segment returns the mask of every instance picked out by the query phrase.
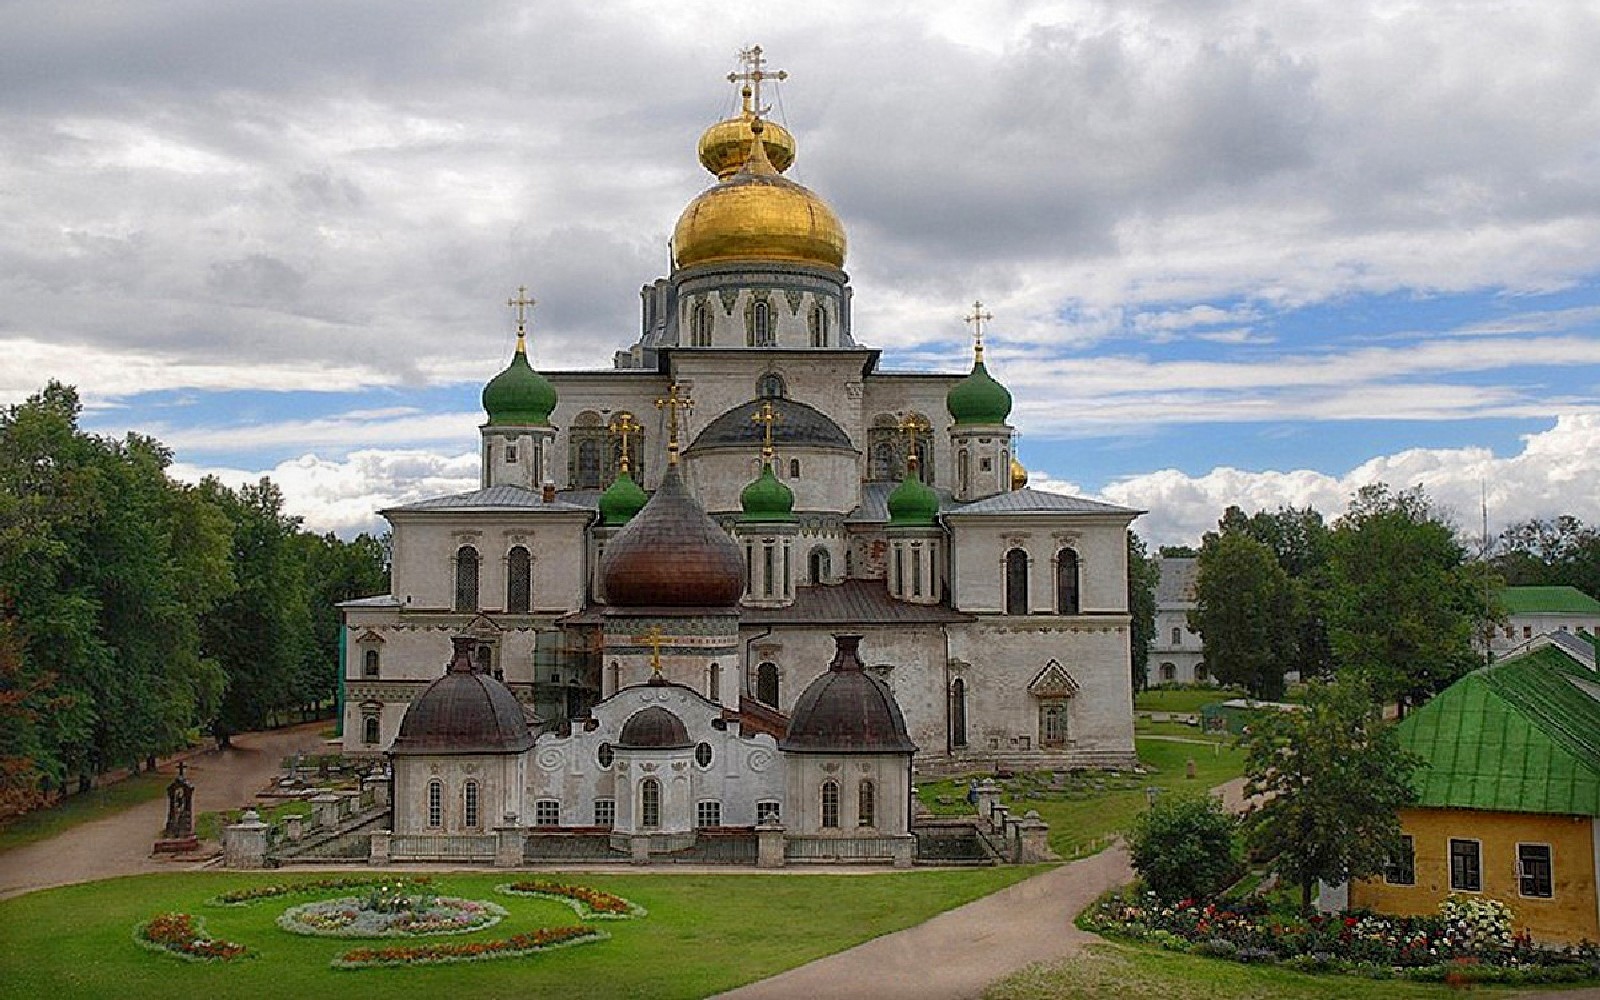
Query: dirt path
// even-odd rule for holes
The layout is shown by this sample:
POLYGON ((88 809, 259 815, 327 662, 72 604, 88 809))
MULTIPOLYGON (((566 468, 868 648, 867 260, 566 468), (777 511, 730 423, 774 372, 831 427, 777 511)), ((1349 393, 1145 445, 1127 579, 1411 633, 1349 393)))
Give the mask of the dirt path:
MULTIPOLYGON (((194 865, 152 859, 149 852, 166 819, 166 799, 162 797, 127 809, 103 819, 77 826, 55 837, 0 854, 0 899, 46 887, 138 873, 183 870, 194 865)), ((239 735, 229 751, 211 751, 187 758, 187 775, 195 785, 195 814, 234 808, 249 802, 278 772, 282 757, 300 751, 315 752, 322 748, 318 733, 327 726, 326 721, 279 730, 239 735)), ((165 764, 158 770, 165 774, 175 774, 175 765, 165 764)))

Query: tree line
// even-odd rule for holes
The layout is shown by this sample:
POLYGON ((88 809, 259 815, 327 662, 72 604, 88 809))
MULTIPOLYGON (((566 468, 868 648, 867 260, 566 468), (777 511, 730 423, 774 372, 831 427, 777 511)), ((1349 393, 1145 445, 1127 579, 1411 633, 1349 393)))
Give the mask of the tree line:
POLYGON ((172 452, 152 437, 131 433, 119 440, 80 430, 81 403, 74 388, 53 382, 37 394, 0 412, 0 816, 26 809, 75 784, 84 789, 104 770, 153 764, 154 756, 182 748, 204 729, 225 744, 230 735, 292 717, 310 717, 333 696, 337 682, 338 602, 387 590, 386 552, 382 540, 364 534, 351 541, 303 531, 297 518, 284 514, 281 491, 268 479, 233 490, 213 477, 188 485, 169 476, 172 452))

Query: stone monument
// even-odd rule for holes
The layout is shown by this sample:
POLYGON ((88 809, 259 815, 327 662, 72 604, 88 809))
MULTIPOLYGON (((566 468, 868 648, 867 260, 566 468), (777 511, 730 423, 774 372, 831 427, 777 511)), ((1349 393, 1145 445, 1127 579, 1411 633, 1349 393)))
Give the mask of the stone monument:
POLYGON ((196 850, 200 844, 194 832, 193 813, 194 785, 185 777, 186 765, 180 761, 177 776, 167 787, 168 808, 167 819, 161 838, 154 843, 154 854, 180 854, 196 850))

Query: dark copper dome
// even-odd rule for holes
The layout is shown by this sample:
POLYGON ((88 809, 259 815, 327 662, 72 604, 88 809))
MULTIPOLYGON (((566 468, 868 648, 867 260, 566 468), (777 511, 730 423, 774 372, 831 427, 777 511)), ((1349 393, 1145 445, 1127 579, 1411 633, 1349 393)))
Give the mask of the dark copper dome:
POLYGON ((607 545, 600 565, 605 595, 610 605, 624 607, 725 607, 737 604, 744 591, 743 562, 738 546, 686 491, 676 467, 671 465, 653 497, 607 545))
POLYGON ((408 708, 390 752, 398 755, 427 754, 518 753, 526 750, 535 743, 520 705, 507 686, 490 676, 473 672, 471 657, 474 639, 454 638, 454 654, 445 675, 431 683, 408 708))
POLYGON ((692 745, 685 726, 679 718, 667 709, 657 706, 650 706, 639 711, 627 719, 621 730, 617 744, 619 748, 632 749, 656 749, 683 748, 692 745))
POLYGON ((836 652, 828 672, 814 680, 798 698, 785 738, 778 744, 783 751, 825 753, 842 752, 915 753, 916 747, 909 736, 901 709, 885 682, 866 673, 857 654, 861 635, 836 635, 836 652))

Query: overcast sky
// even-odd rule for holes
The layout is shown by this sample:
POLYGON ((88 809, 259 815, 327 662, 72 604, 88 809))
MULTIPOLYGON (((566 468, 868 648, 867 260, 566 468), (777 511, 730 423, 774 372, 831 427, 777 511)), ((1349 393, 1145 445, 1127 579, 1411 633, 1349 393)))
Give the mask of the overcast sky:
POLYGON ((19 401, 52 377, 79 386, 91 430, 151 432, 176 449, 179 475, 274 476, 309 527, 346 532, 373 527, 378 506, 476 485, 477 390, 505 363, 513 338, 505 298, 523 283, 537 296, 535 363, 544 368, 599 366, 638 335, 638 288, 666 270, 666 241, 679 210, 710 181, 693 157, 699 130, 732 110, 736 51, 757 41, 789 76, 775 111, 798 137, 795 178, 830 200, 848 230, 857 340, 885 349, 885 368, 962 370, 971 356, 961 315, 976 297, 992 311, 990 369, 1014 390, 1021 455, 1040 484, 1150 509, 1137 527, 1157 543, 1195 539, 1227 505, 1314 504, 1332 516, 1362 482, 1421 483, 1475 527, 1483 481, 1493 523, 1566 512, 1600 523, 1600 12, 1595 3, 1392 3, 1201 0, 1105 3, 429 3, 0 1, 0 401, 19 401))

